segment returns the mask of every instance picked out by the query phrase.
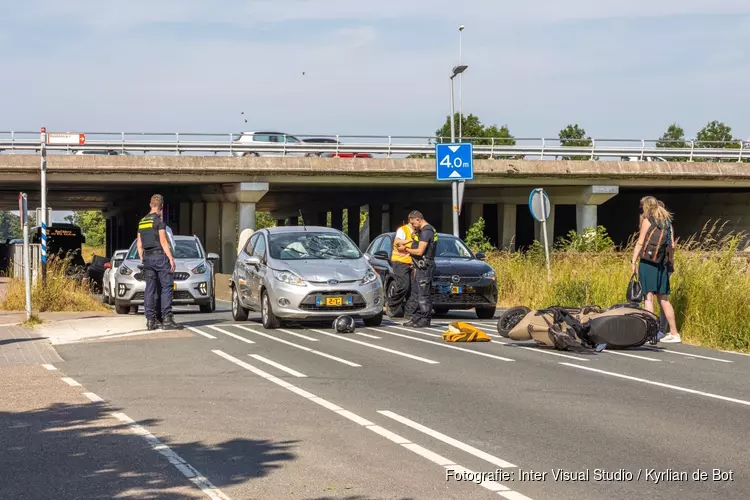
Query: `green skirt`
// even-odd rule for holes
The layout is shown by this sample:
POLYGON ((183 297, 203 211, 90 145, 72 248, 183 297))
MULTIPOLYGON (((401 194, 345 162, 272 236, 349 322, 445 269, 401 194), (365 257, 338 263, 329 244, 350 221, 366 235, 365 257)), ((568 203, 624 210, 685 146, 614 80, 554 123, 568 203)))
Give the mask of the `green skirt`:
POLYGON ((644 295, 650 292, 657 294, 667 295, 671 293, 670 284, 670 277, 666 267, 667 266, 654 264, 649 262, 640 261, 639 266, 639 279, 644 295))

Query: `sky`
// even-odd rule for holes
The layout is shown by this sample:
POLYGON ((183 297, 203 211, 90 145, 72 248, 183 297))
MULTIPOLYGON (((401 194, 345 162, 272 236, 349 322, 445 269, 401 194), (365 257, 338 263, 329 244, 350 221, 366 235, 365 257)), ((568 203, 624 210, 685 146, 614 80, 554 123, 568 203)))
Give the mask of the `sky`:
POLYGON ((461 81, 462 112, 476 114, 485 124, 507 125, 516 138, 556 137, 561 128, 576 122, 593 138, 656 139, 675 121, 692 137, 712 119, 729 124, 736 138, 750 139, 750 0, 461 0, 315 0, 130 0, 123 2, 72 0, 0 0, 0 91, 4 97, 0 111, 0 130, 50 130, 94 132, 195 132, 218 133, 273 129, 292 134, 431 135, 450 113, 449 71, 459 60, 459 25, 463 24, 462 62, 469 66, 461 81))

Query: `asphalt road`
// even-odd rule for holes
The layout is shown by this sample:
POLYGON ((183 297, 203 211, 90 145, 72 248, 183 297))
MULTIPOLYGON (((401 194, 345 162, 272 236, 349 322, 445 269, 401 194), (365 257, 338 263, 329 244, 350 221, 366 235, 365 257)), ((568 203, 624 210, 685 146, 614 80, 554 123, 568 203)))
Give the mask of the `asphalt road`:
MULTIPOLYGON (((126 414, 172 448, 227 497, 235 499, 485 499, 502 497, 512 499, 750 499, 747 443, 750 427, 750 356, 675 344, 591 355, 544 350, 494 337, 492 343, 448 344, 439 339, 442 328, 412 331, 390 321, 379 328, 358 328, 355 334, 335 335, 328 325, 265 331, 256 319, 234 324, 225 302, 220 302, 216 314, 178 313, 177 320, 192 327, 182 336, 58 345, 60 371, 126 414), (483 484, 455 478, 475 472, 494 473, 483 484)), ((478 321, 488 334, 496 334, 494 322, 478 321)))

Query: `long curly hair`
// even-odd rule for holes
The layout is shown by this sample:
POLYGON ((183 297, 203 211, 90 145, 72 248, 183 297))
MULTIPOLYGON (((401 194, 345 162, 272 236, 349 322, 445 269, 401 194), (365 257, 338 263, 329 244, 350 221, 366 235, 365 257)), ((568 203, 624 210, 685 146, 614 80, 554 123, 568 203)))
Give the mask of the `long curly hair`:
POLYGON ((659 226, 664 226, 667 222, 671 223, 673 219, 673 215, 669 212, 661 201, 652 196, 647 196, 640 199, 641 213, 641 220, 651 217, 654 219, 659 226))

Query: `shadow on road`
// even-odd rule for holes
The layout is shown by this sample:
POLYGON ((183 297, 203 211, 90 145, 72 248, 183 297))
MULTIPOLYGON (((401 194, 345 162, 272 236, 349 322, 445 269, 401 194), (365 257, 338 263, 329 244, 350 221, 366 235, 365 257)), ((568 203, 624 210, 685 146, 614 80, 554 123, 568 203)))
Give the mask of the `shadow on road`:
MULTIPOLYGON (((119 410, 98 403, 82 405, 58 404, 46 408, 24 412, 0 412, 0 469, 3 479, 0 483, 0 498, 158 498, 164 500, 199 498, 203 496, 163 455, 152 449, 145 439, 110 414, 119 410)), ((235 439, 215 445, 207 445, 199 442, 175 443, 160 439, 219 488, 265 476, 297 457, 290 450, 295 442, 274 442, 262 440, 235 439)), ((146 428, 159 422, 154 419, 136 422, 146 428)))
MULTIPOLYGON (((375 497, 372 497, 357 495, 353 496, 343 497, 318 497, 307 499, 308 500, 382 500, 375 497)), ((404 497, 396 500, 415 500, 414 498, 408 497, 404 497)))
POLYGON ((0 340, 0 346, 5 345, 11 344, 19 342, 23 342, 39 340, 45 340, 45 338, 43 337, 39 337, 37 338, 16 338, 4 339, 0 340))

